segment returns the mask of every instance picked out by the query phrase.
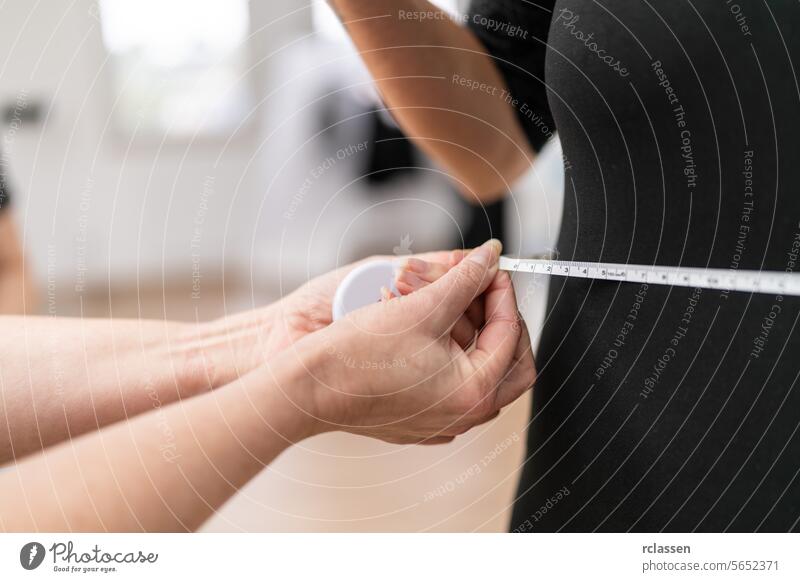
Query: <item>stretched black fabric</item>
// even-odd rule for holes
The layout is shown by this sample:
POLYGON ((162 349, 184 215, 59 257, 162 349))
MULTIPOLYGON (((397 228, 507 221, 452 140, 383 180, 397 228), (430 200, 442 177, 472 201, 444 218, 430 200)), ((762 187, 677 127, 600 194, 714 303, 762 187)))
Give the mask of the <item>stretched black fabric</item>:
MULTIPOLYGON (((529 31, 528 40, 510 39, 501 27, 472 27, 497 60, 513 62, 531 75, 506 63, 500 67, 518 101, 540 106, 539 119, 554 118, 567 162, 565 209, 558 247, 562 259, 759 270, 796 271, 800 244, 800 89, 794 62, 800 62, 800 5, 795 0, 716 2, 677 0, 571 0, 552 3, 484 0, 473 3, 471 12, 514 23, 529 31)), ((539 370, 525 464, 511 523, 512 531, 783 531, 800 529, 800 361, 799 298, 552 278, 547 319, 537 356, 539 370)), ((535 147, 541 145, 535 120, 519 115, 535 147)))
POLYGON ((553 135, 554 125, 548 104, 544 75, 548 31, 554 1, 524 2, 518 0, 472 0, 467 25, 495 58, 495 63, 502 73, 511 97, 518 102, 515 110, 525 132, 533 147, 538 150, 553 135))

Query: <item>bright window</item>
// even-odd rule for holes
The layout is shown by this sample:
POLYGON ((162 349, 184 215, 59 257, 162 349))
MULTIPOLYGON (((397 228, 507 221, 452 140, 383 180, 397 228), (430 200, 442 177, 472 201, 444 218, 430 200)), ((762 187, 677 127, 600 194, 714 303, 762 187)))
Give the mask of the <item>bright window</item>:
POLYGON ((252 106, 252 94, 246 73, 248 65, 246 43, 249 32, 248 0, 99 0, 104 43, 111 57, 116 102, 115 119, 121 127, 130 131, 166 133, 177 136, 228 132, 242 121, 252 106))

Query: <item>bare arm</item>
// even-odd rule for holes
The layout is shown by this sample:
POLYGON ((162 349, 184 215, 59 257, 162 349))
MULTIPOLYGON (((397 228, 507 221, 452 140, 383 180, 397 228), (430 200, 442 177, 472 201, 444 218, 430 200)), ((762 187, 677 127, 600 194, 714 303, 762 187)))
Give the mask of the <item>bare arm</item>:
POLYGON ((0 476, 0 528, 9 531, 168 531, 196 529, 233 494, 292 443, 327 430, 344 430, 397 443, 444 442, 491 418, 530 387, 535 375, 528 336, 516 318, 516 301, 508 274, 498 272, 499 245, 493 242, 477 249, 434 283, 407 296, 371 306, 302 339, 257 370, 217 390, 157 410, 32 456, 0 476), (484 325, 476 334, 474 349, 459 345, 450 330, 482 293, 484 325), (395 359, 405 362, 402 366, 378 367, 378 363, 395 359), (352 365, 351 360, 373 365, 352 365))
POLYGON ((220 390, 142 415, 130 422, 116 425, 48 450, 29 459, 0 475, 0 529, 8 531, 183 531, 196 529, 231 496, 290 444, 307 436, 310 429, 309 417, 288 401, 285 390, 303 391, 305 385, 295 366, 277 363, 251 374, 220 390))
POLYGON ((239 369, 229 352, 238 341, 254 342, 260 331, 256 326, 260 321, 252 322, 246 334, 221 323, 198 325, 153 321, 76 319, 40 317, 0 317, 0 458, 2 464, 121 420, 159 408, 177 400, 223 385, 255 367, 255 362, 239 369))
POLYGON ((346 27, 372 75, 387 105, 406 133, 428 154, 450 172, 468 200, 489 202, 501 198, 516 179, 530 167, 533 154, 512 108, 504 97, 506 88, 501 75, 483 47, 468 29, 453 22, 440 10, 425 0, 328 0, 346 27), (409 15, 435 12, 438 17, 419 20, 409 15))
POLYGON ((0 211, 0 314, 12 314, 33 313, 36 309, 36 290, 29 273, 25 268, 24 255, 21 246, 14 218, 9 210, 0 211))
MULTIPOLYGON (((43 317, 0 317, 0 465, 72 438, 227 384, 255 369, 308 334, 326 327, 331 323, 331 300, 339 282, 354 264, 315 279, 273 305, 206 323, 190 324, 163 321, 79 319, 43 317)), ((424 255, 426 259, 443 260, 451 253, 424 255)))

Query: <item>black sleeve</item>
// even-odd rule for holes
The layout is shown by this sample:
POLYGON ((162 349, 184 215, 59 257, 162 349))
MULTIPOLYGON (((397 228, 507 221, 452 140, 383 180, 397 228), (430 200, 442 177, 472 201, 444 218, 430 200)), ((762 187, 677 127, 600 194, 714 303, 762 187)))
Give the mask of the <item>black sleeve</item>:
POLYGON ((8 190, 4 164, 0 163, 0 213, 4 211, 7 207, 10 201, 9 190, 8 190))
POLYGON ((555 0, 472 0, 469 11, 467 24, 493 57, 507 84, 519 120, 534 150, 540 149, 555 130, 547 99, 547 94, 544 76, 547 39, 555 0))

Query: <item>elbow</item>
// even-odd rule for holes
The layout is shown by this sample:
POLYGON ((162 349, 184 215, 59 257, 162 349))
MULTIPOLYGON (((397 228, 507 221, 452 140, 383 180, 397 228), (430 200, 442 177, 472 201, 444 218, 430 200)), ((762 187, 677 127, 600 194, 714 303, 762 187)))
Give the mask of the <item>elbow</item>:
POLYGON ((448 169, 452 179, 462 196, 471 204, 487 204, 495 202, 507 196, 515 184, 531 167, 534 157, 534 153, 527 144, 514 143, 505 139, 503 143, 493 144, 484 150, 486 154, 469 153, 448 169))

